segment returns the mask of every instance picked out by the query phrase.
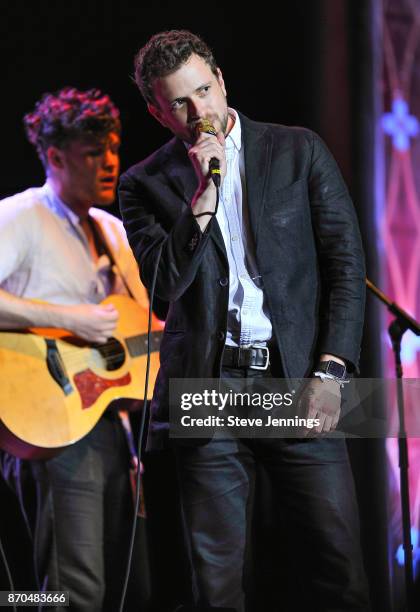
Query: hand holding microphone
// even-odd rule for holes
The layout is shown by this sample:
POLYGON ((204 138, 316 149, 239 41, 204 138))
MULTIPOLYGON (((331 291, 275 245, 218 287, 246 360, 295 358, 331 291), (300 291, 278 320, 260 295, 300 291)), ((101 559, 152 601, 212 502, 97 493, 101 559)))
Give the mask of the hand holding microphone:
POLYGON ((226 173, 226 165, 224 141, 224 136, 220 133, 218 134, 215 129, 209 121, 205 119, 201 119, 195 126, 195 130, 197 135, 197 141, 190 149, 188 154, 195 170, 199 181, 199 185, 191 204, 194 216, 202 231, 204 232, 211 218, 217 214, 219 199, 219 190, 222 180, 226 173))
MULTIPOLYGON (((212 157, 209 162, 209 172, 212 179, 216 187, 220 187, 221 181, 221 177, 220 162, 217 157, 212 157)), ((206 119, 202 119, 197 126, 197 130, 198 134, 205 133, 217 137, 217 133, 215 129, 210 122, 206 119)))
POLYGON ((197 137, 195 144, 189 149, 189 156, 199 179, 200 191, 203 192, 209 185, 208 178, 212 177, 212 182, 216 187, 220 187, 221 181, 226 172, 226 166, 224 146, 224 137, 222 133, 218 134, 212 124, 206 119, 201 119, 195 126, 195 130, 197 137))

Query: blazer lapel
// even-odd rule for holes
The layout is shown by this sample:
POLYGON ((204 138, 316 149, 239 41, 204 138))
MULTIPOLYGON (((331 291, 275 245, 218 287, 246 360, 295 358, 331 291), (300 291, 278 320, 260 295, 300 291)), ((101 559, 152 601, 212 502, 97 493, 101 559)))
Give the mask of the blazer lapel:
POLYGON ((166 165, 163 169, 178 194, 187 205, 190 205, 197 187, 197 178, 187 154, 186 148, 183 142, 176 137, 170 141, 167 154, 168 156, 166 165))
MULTIPOLYGON (((242 136, 244 149, 245 171, 247 198, 251 227, 255 243, 257 245, 258 232, 263 210, 263 201, 267 174, 271 159, 272 146, 272 142, 267 128, 248 119, 240 113, 238 113, 241 123, 242 136)), ((224 242, 220 227, 216 219, 213 219, 210 234, 216 244, 222 252, 227 261, 227 256, 224 242)))
POLYGON ((248 206, 252 231, 256 246, 258 241, 258 233, 264 206, 263 206, 266 181, 271 161, 272 143, 271 137, 266 127, 251 121, 240 114, 241 125, 243 133, 243 138, 245 165, 245 177, 246 181, 248 206))

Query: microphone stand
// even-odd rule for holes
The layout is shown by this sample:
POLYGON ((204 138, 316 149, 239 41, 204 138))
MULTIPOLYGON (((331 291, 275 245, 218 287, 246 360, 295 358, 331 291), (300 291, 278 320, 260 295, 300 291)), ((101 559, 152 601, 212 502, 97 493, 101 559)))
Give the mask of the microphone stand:
POLYGON ((398 437, 400 480, 400 491, 402 515, 403 541, 407 608, 407 612, 414 612, 413 603, 413 562, 411 532, 410 504, 409 499, 409 480, 408 473, 409 469, 407 437, 405 426, 404 398, 402 381, 403 371, 401 360, 401 341, 404 334, 408 329, 418 336, 420 335, 420 327, 419 323, 378 289, 370 280, 366 278, 366 284, 368 288, 378 299, 384 303, 395 318, 388 327, 388 332, 391 339, 394 354, 397 383, 397 398, 399 421, 399 433, 398 437))

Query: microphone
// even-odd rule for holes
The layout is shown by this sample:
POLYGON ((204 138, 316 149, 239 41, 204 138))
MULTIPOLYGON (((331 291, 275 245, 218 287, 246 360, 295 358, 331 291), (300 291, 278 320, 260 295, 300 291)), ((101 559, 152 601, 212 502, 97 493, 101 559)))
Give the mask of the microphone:
MULTIPOLYGON (((220 161, 214 157, 210 159, 209 166, 209 171, 214 184, 218 189, 220 186, 221 180, 220 161)), ((206 133, 211 135, 216 136, 217 134, 215 129, 208 119, 201 119, 196 126, 196 133, 206 133)))

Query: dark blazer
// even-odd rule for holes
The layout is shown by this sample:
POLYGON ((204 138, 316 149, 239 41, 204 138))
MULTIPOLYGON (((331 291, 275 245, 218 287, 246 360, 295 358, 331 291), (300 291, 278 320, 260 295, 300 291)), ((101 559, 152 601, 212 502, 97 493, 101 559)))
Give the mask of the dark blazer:
MULTIPOLYGON (((308 129, 254 122, 240 114, 244 151, 248 206, 258 265, 284 372, 287 377, 298 378, 309 375, 320 353, 330 353, 341 357, 356 368, 358 362, 364 314, 365 286, 364 256, 355 211, 336 163, 320 138, 308 129)), ((160 251, 156 284, 156 296, 170 303, 161 348, 161 368, 157 379, 152 406, 152 432, 159 436, 167 421, 169 378, 218 378, 225 340, 229 289, 229 270, 223 239, 216 218, 211 220, 203 234, 191 212, 190 203, 197 186, 197 180, 183 143, 174 138, 148 158, 132 167, 121 177, 119 191, 121 213, 130 244, 140 268, 142 279, 149 291, 160 251)))

